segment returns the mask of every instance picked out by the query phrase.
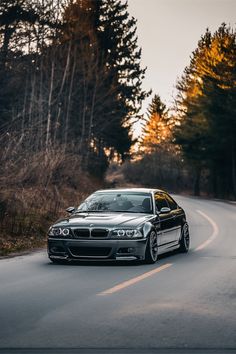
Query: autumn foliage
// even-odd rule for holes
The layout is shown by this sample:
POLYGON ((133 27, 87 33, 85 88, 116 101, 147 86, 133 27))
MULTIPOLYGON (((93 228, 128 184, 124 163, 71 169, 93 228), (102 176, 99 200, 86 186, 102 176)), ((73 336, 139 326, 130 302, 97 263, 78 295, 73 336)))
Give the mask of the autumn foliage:
POLYGON ((229 27, 224 24, 212 35, 208 29, 199 42, 198 47, 192 54, 190 65, 186 68, 183 76, 178 84, 179 94, 177 100, 178 124, 175 130, 175 142, 181 146, 186 162, 192 166, 196 177, 195 184, 195 194, 200 194, 201 175, 207 175, 208 181, 208 191, 217 197, 226 198, 236 198, 236 85, 236 33, 229 27))

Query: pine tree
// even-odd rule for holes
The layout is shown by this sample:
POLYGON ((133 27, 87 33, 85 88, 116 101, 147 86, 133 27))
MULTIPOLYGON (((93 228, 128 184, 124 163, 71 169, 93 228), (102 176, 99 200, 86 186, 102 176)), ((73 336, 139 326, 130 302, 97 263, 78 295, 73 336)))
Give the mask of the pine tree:
POLYGON ((189 67, 186 68, 183 76, 178 85, 179 93, 179 101, 180 125, 176 127, 175 135, 177 143, 181 145, 186 158, 194 168, 196 172, 195 194, 199 193, 200 189, 200 178, 201 170, 205 170, 209 171, 215 195, 223 197, 233 195, 236 197, 235 161, 236 151, 236 126, 235 111, 236 93, 235 89, 236 79, 236 45, 235 41, 236 35, 234 31, 223 23, 218 30, 212 35, 208 29, 199 42, 198 47, 193 53, 189 67))
POLYGON ((102 49, 105 51, 106 64, 109 70, 112 78, 116 80, 118 85, 117 89, 118 97, 123 106, 123 115, 126 121, 127 120, 138 114, 141 107, 142 101, 148 94, 141 88, 146 69, 142 69, 140 64, 141 56, 141 49, 138 47, 136 31, 137 29, 136 25, 137 21, 128 14, 128 4, 118 0, 101 0, 99 9, 100 13, 98 26, 101 44, 102 49))
POLYGON ((141 51, 137 46, 136 25, 136 20, 128 15, 127 3, 116 0, 103 0, 99 1, 81 0, 72 4, 66 9, 64 17, 65 23, 61 42, 72 41, 72 47, 77 46, 76 52, 77 62, 75 72, 74 91, 79 93, 73 97, 70 122, 73 127, 73 136, 82 142, 77 145, 87 162, 90 161, 94 169, 94 161, 104 155, 104 150, 109 160, 116 151, 123 160, 128 153, 131 145, 131 131, 132 119, 137 118, 141 107, 142 101, 148 94, 143 91, 141 86, 145 71, 140 65, 141 51))
POLYGON ((148 109, 148 117, 147 122, 144 128, 142 141, 141 142, 141 149, 146 152, 149 153, 156 151, 160 146, 170 138, 170 128, 168 116, 168 112, 165 104, 161 100, 159 95, 155 95, 148 109))
POLYGON ((127 2, 116 0, 101 0, 99 8, 99 20, 98 25, 99 39, 107 71, 107 83, 113 87, 110 97, 112 103, 112 110, 105 106, 102 114, 111 122, 107 127, 104 138, 110 140, 110 136, 113 135, 113 142, 112 146, 124 157, 131 145, 131 139, 130 128, 132 123, 132 119, 138 117, 142 102, 149 94, 142 89, 142 81, 144 77, 146 69, 142 69, 140 64, 141 54, 141 50, 138 46, 137 42, 136 27, 136 20, 129 15, 127 2), (114 133, 116 131, 116 138, 114 141, 114 133), (123 144, 119 144, 122 139, 123 144), (117 130, 118 125, 121 128, 117 130))

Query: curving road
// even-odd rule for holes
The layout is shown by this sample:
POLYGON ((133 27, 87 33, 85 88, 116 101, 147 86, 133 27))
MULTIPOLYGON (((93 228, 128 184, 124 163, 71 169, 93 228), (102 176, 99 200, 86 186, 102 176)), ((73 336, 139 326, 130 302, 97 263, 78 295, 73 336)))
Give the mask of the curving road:
POLYGON ((41 252, 0 261, 0 353, 113 353, 236 353, 236 206, 220 202, 183 197, 175 197, 187 212, 191 234, 191 250, 187 255, 173 254, 163 257, 154 265, 141 265, 135 262, 103 263, 93 262, 68 265, 55 265, 48 262, 46 252, 41 252), (71 348, 85 348, 80 351, 71 348), (40 348, 36 350, 23 348, 40 348), (59 350, 56 348, 69 348, 59 350))

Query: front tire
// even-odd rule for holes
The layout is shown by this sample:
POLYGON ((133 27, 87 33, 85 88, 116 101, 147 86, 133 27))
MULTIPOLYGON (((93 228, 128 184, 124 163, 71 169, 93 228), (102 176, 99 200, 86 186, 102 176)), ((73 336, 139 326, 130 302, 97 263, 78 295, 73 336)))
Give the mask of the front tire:
POLYGON ((148 239, 145 254, 145 263, 149 264, 153 264, 157 261, 158 257, 158 250, 157 235, 155 231, 151 231, 151 232, 148 239))
POLYGON ((182 227, 181 234, 180 244, 179 251, 181 253, 187 253, 189 251, 190 243, 190 238, 188 224, 186 223, 184 223, 182 227))

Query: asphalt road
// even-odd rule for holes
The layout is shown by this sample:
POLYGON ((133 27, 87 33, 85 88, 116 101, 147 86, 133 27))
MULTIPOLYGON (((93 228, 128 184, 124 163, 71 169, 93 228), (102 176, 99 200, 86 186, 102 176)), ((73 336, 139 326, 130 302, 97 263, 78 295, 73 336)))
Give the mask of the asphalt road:
POLYGON ((56 265, 49 263, 45 251, 0 261, 0 353, 112 353, 133 353, 137 354, 152 353, 234 353, 236 348, 236 206, 220 202, 181 197, 175 197, 186 210, 191 232, 191 251, 187 254, 171 254, 162 258, 154 265, 145 265, 134 262, 103 263, 97 262, 86 262, 69 265, 56 265))

